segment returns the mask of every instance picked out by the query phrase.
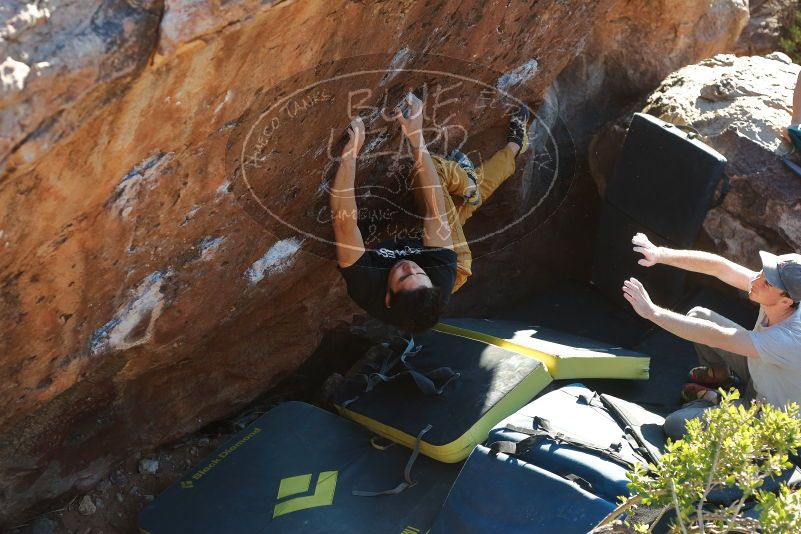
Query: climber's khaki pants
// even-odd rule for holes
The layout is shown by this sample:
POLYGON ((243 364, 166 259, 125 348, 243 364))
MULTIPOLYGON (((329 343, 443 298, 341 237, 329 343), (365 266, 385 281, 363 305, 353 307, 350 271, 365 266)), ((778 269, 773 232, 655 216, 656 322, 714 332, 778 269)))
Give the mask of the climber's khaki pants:
POLYGON ((480 202, 476 205, 469 205, 463 201, 465 192, 471 184, 464 169, 456 162, 436 156, 431 156, 444 190, 445 205, 457 259, 457 271, 456 280, 452 291, 455 293, 466 281, 471 274, 472 257, 463 230, 463 225, 473 214, 495 191, 501 184, 515 172, 515 156, 510 148, 504 147, 476 169, 476 173, 480 192, 480 202))

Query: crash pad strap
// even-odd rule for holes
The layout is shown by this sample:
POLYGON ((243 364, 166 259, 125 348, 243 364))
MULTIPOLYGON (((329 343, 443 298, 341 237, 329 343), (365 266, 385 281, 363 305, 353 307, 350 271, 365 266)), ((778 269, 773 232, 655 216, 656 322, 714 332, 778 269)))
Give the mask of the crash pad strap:
POLYGON ((429 424, 417 435, 415 446, 407 462, 403 472, 404 480, 395 487, 391 489, 377 492, 355 490, 351 491, 354 496, 371 497, 385 495, 392 495, 397 494, 416 484, 411 478, 411 470, 420 452, 420 448, 423 435, 431 429, 433 425, 429 424))
POLYGON ((640 435, 632 429, 632 424, 629 420, 614 403, 609 400, 609 396, 605 394, 601 394, 599 398, 606 409, 609 413, 624 430, 626 438, 629 442, 634 450, 649 462, 655 465, 659 464, 660 460, 650 449, 648 445, 640 435))
POLYGON ((520 442, 504 441, 499 441, 491 444, 490 449, 495 453, 500 452, 517 457, 523 456, 542 439, 546 438, 558 443, 562 443, 586 450, 603 454, 604 456, 629 469, 634 469, 634 463, 622 457, 619 453, 622 449, 622 443, 612 444, 608 447, 602 447, 577 437, 560 432, 554 431, 549 421, 540 417, 534 417, 532 421, 534 428, 525 428, 513 425, 507 425, 506 429, 530 436, 520 442))
MULTIPOLYGON (((422 345, 415 345, 415 340, 411 336, 404 350, 399 356, 391 355, 383 360, 377 371, 360 375, 365 381, 365 388, 362 393, 371 392, 378 384, 391 382, 408 376, 412 378, 419 390, 426 395, 441 395, 447 385, 459 377, 459 373, 455 372, 449 367, 441 367, 428 371, 422 371, 416 368, 409 360, 422 350, 422 345), (396 370, 400 366, 402 370, 396 370)), ((342 403, 342 407, 346 407, 360 397, 358 395, 342 403)))

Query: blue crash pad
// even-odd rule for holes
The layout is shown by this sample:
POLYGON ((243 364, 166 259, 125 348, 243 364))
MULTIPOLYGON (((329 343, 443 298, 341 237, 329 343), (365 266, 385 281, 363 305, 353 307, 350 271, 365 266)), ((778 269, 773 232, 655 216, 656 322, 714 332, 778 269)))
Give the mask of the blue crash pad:
POLYGON ((584 490, 574 483, 538 467, 504 454, 494 454, 488 448, 478 445, 470 455, 464 466, 429 534, 573 534, 584 534, 589 531, 615 508, 613 504, 584 490))

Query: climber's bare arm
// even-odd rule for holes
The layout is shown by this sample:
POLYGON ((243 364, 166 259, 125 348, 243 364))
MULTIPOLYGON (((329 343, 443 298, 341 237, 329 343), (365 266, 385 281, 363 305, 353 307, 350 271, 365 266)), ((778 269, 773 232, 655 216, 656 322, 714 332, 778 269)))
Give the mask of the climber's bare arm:
POLYGON ((432 159, 426 146, 423 134, 423 104, 417 97, 410 93, 407 98, 408 118, 398 111, 394 117, 401 123, 404 132, 411 146, 415 162, 415 190, 424 210, 423 239, 423 244, 427 246, 453 249, 453 243, 445 205, 444 193, 432 159))
POLYGON ((684 315, 659 307, 652 302, 648 293, 642 283, 634 277, 624 281, 623 290, 623 296, 632 306, 635 312, 642 317, 651 321, 673 334, 689 341, 725 350, 747 357, 760 357, 747 330, 736 325, 729 327, 701 317, 684 315))
POLYGON ((453 250, 453 242, 447 216, 442 186, 422 135, 410 141, 416 163, 416 169, 415 178, 417 182, 416 188, 422 201, 424 212, 423 235, 423 244, 427 246, 448 248, 453 250))
POLYGON ((364 142, 365 128, 361 118, 355 117, 348 128, 349 140, 343 151, 339 166, 331 189, 330 204, 333 228, 336 244, 336 249, 338 265, 344 268, 353 265, 363 254, 365 250, 362 236, 358 226, 357 208, 354 193, 356 162, 359 151, 364 142))

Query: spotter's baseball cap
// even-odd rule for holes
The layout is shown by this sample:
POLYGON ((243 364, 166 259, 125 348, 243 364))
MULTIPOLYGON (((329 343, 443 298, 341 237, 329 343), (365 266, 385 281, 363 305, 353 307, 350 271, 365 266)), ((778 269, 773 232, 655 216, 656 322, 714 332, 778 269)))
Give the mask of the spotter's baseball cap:
POLYGON ((764 274, 767 281, 772 285, 786 292, 793 301, 797 302, 801 301, 801 255, 792 253, 778 256, 764 251, 759 252, 762 261, 764 274))

